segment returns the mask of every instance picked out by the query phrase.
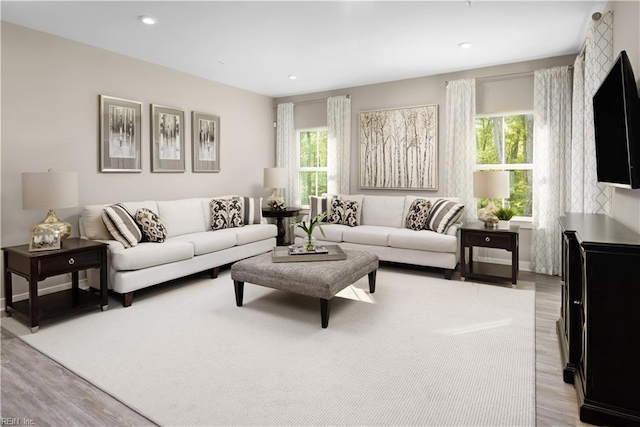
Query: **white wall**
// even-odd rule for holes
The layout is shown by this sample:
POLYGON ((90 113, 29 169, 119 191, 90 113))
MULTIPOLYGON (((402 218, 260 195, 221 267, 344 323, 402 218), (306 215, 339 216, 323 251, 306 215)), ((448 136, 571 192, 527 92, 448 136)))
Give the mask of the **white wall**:
MULTIPOLYGON (((625 50, 630 60, 638 88, 640 88, 640 1, 616 1, 608 3, 608 8, 612 10, 614 14, 613 38, 614 42, 614 55, 618 55, 620 51, 625 50)), ((640 233, 640 189, 631 190, 615 188, 613 196, 613 209, 612 216, 625 225, 640 233)))
POLYGON ((262 187, 263 168, 275 165, 275 143, 273 99, 72 41, 3 22, 1 30, 2 92, 2 192, 1 196, 2 244, 6 246, 27 243, 30 227, 44 218, 46 212, 21 210, 21 173, 48 170, 77 171, 79 178, 79 207, 56 210, 60 218, 71 223, 76 236, 79 211, 87 204, 143 200, 162 200, 230 194, 268 197, 268 191, 262 187), (99 93, 143 102, 142 129, 142 173, 100 173, 98 163, 99 93), (186 173, 150 173, 150 107, 151 103, 179 108, 185 111, 186 127, 186 173), (191 173, 190 111, 198 111, 219 115, 221 119, 220 173, 191 173))

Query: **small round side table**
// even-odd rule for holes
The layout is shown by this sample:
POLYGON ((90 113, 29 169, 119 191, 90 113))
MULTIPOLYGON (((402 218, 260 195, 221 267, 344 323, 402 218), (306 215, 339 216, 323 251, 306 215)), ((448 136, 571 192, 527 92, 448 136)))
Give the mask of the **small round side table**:
POLYGON ((270 218, 275 218, 278 231, 277 236, 277 246, 282 246, 286 245, 285 240, 285 233, 286 231, 284 223, 284 218, 296 217, 302 209, 300 208, 292 207, 288 207, 283 210, 276 210, 266 207, 268 208, 262 208, 262 213, 263 217, 270 218))

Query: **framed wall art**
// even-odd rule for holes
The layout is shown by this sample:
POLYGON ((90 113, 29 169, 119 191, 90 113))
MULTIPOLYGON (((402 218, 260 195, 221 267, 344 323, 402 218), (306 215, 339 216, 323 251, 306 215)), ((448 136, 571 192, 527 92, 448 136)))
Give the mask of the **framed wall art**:
POLYGON ((173 108, 155 105, 151 104, 151 133, 152 157, 151 161, 152 165, 151 172, 185 172, 185 116, 184 111, 173 108))
POLYGON ((100 109, 100 135, 99 139, 100 161, 100 172, 141 172, 141 135, 142 103, 134 101, 102 95, 99 95, 100 109))
POLYGON ((360 189, 394 189, 437 190, 438 132, 438 122, 437 105, 422 106, 361 112, 359 117, 360 181, 360 189))
POLYGON ((193 157, 192 166, 193 172, 220 172, 220 117, 214 115, 196 112, 192 112, 192 151, 193 157))

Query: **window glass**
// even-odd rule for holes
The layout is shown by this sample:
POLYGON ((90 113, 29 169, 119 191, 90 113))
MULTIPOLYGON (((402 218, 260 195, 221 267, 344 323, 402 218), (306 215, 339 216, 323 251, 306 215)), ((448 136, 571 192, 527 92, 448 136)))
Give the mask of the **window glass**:
POLYGON ((299 168, 298 173, 299 179, 300 197, 299 204, 304 207, 308 206, 308 195, 320 195, 327 192, 327 133, 326 129, 318 129, 316 130, 304 130, 298 132, 299 152, 299 168))

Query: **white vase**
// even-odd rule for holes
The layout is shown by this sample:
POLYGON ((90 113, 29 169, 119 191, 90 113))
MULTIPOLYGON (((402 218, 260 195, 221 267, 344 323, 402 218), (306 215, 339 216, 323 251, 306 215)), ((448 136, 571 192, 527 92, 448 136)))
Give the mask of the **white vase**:
POLYGON ((499 220, 498 223, 498 229, 506 230, 510 229, 510 220, 499 220))

